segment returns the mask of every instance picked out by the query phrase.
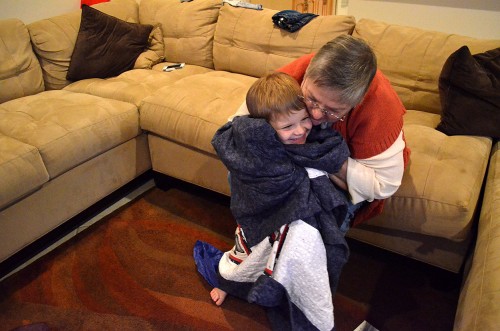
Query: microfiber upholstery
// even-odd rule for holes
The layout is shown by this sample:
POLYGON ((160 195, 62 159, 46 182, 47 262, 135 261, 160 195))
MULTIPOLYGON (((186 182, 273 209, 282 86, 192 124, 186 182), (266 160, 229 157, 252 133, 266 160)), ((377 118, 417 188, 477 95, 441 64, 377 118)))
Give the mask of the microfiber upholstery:
POLYGON ((367 221, 372 225, 381 225, 394 229, 402 229, 412 232, 421 233, 460 241, 466 239, 472 224, 473 216, 478 202, 491 148, 491 140, 483 137, 461 136, 448 136, 434 129, 437 121, 439 121, 439 115, 419 111, 409 110, 404 118, 404 131, 407 142, 411 150, 410 163, 404 174, 401 187, 390 199, 387 209, 385 206, 382 217, 367 221), (426 115, 432 116, 435 120, 428 124, 426 115), (401 225, 401 219, 406 221, 401 225))
POLYGON ((47 91, 34 95, 16 99, 2 104, 0 108, 0 132, 27 145, 34 146, 40 154, 51 180, 78 165, 139 135, 141 131, 139 124, 139 113, 137 107, 132 104, 69 91, 60 90, 58 91, 47 91))
POLYGON ((211 142, 213 136, 218 128, 227 122, 228 117, 238 108, 245 99, 246 93, 256 78, 222 71, 213 71, 193 76, 182 78, 174 84, 160 89, 149 97, 145 98, 140 110, 141 116, 141 127, 145 130, 165 138, 178 142, 209 154, 216 155, 211 142))
MULTIPOLYGON (((71 83, 66 78, 72 54, 79 30, 81 18, 81 11, 74 12, 45 19, 37 21, 27 25, 34 51, 38 57, 42 69, 44 82, 46 90, 59 90, 71 83)), ((135 0, 123 0, 101 3, 92 7, 105 13, 110 14, 122 20, 134 23, 139 22, 138 5, 135 0)))
POLYGON ((500 48, 473 55, 467 46, 463 46, 451 55, 445 63, 439 81, 439 88, 443 110, 442 117, 437 129, 449 135, 476 135, 500 138, 500 48))
POLYGON ((128 70, 132 69, 139 55, 147 49, 149 41, 149 36, 154 26, 135 23, 129 23, 101 12, 89 6, 84 5, 82 8, 82 15, 80 27, 67 75, 67 79, 73 81, 89 78, 104 78, 116 76, 128 70))
POLYGON ((159 63, 164 60, 164 46, 163 33, 161 27, 161 23, 157 23, 153 28, 150 34, 148 41, 148 48, 138 56, 133 68, 136 69, 152 69, 153 66, 159 63))
POLYGON ((500 316, 497 303, 500 299, 500 279, 499 275, 500 247, 500 144, 498 141, 492 149, 491 158, 484 193, 484 201, 481 209, 477 233, 477 239, 474 251, 471 269, 464 282, 460 296, 455 319, 454 331, 472 331, 495 330, 500 324, 500 316))
POLYGON ((411 150, 410 163, 404 175, 401 187, 387 202, 382 215, 368 221, 366 225, 400 230, 450 239, 458 242, 466 239, 476 210, 491 147, 491 139, 485 137, 463 136, 449 136, 435 129, 441 118, 441 103, 438 85, 443 66, 452 53, 466 44, 472 52, 479 53, 494 49, 500 45, 500 40, 482 40, 459 35, 436 32, 365 19, 361 19, 356 25, 353 35, 363 39, 371 45, 377 57, 379 68, 389 79, 408 111, 404 118, 404 132, 407 143, 411 150))
POLYGON ((301 28, 299 32, 293 33, 285 31, 274 25, 272 18, 278 11, 269 9, 258 11, 251 9, 224 5, 220 12, 214 39, 214 62, 216 70, 221 70, 248 75, 255 77, 260 77, 274 70, 287 64, 296 58, 316 51, 327 42, 341 34, 350 34, 354 28, 355 21, 352 16, 333 15, 327 16, 318 16, 301 28))
MULTIPOLYGON (((9 204, 40 187, 50 179, 41 157, 36 147, 24 143, 14 138, 0 134, 0 188, 0 210, 9 204)), ((0 106, 0 116, 5 118, 7 114, 0 106)))
POLYGON ((164 64, 159 64, 152 70, 142 69, 127 71, 118 76, 105 79, 94 78, 77 81, 64 88, 64 90, 89 94, 97 96, 119 100, 132 103, 139 107, 144 99, 154 93, 158 90, 169 86, 176 83, 180 78, 208 72, 213 70, 207 68, 196 66, 187 66, 181 70, 167 73, 160 70, 164 64))
POLYGON ((0 103, 17 98, 38 93, 44 90, 44 85, 42 73, 40 65, 31 47, 30 38, 27 28, 22 21, 15 19, 0 20, 0 103))
POLYGON ((484 52, 495 48, 500 47, 500 40, 479 39, 453 34, 438 32, 411 27, 392 24, 366 19, 360 19, 356 24, 353 36, 361 38, 368 42, 376 54, 379 68, 390 81, 406 108, 441 114, 441 106, 438 83, 442 68, 449 56, 463 45, 467 45, 473 54, 484 52))
POLYGON ((140 22, 144 24, 154 24, 161 21, 165 48, 165 60, 169 62, 183 62, 187 64, 195 65, 213 69, 213 37, 222 1, 218 0, 209 0, 185 2, 178 1, 152 0, 141 0, 139 7, 140 22))

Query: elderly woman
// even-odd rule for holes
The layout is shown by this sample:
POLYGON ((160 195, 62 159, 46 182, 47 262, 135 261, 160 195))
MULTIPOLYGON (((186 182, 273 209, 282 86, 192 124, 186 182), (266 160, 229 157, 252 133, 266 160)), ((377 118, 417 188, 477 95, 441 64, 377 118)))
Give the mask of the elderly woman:
MULTIPOLYGON (((387 78, 377 68, 376 56, 371 48, 362 40, 349 35, 342 35, 325 44, 317 53, 304 56, 277 70, 292 76, 300 83, 308 111, 314 125, 320 125, 325 129, 333 129, 339 132, 347 142, 351 155, 338 173, 330 174, 330 179, 339 187, 345 190, 350 202, 349 211, 341 229, 345 234, 354 218, 354 225, 382 213, 384 199, 394 194, 400 186, 404 170, 409 160, 410 151, 405 142, 403 130, 403 116, 406 110, 387 78)), ((244 103, 234 116, 249 113, 244 103)))

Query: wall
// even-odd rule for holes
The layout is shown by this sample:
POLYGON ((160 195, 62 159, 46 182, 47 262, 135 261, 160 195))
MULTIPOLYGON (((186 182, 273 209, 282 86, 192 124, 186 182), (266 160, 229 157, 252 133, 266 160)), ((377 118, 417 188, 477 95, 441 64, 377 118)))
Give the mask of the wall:
POLYGON ((70 12, 80 8, 80 0, 0 0, 0 19, 11 18, 19 18, 26 24, 42 19, 70 12))
MULTIPOLYGON (((337 13, 352 15, 357 19, 364 18, 370 18, 396 24, 407 25, 451 33, 455 33, 480 38, 491 38, 500 39, 500 0, 347 0, 337 0, 337 13)), ((37 20, 65 13, 79 9, 80 0, 0 0, 0 19, 15 17, 21 19, 27 24, 37 20)), ((263 4, 266 8, 285 9, 291 7, 292 0, 252 0, 248 2, 263 4)))
POLYGON ((358 20, 361 18, 369 18, 382 21, 389 23, 419 27, 425 29, 459 34, 478 38, 491 39, 500 39, 500 0, 349 0, 348 9, 348 14, 353 16, 358 20))

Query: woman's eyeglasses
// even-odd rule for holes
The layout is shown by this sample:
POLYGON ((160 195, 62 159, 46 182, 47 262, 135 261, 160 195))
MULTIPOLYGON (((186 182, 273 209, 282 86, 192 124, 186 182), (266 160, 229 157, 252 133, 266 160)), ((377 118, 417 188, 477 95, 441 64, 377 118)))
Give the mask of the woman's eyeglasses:
POLYGON ((347 113, 342 116, 339 116, 335 113, 322 107, 316 102, 306 97, 299 95, 299 99, 308 104, 311 109, 317 109, 323 113, 324 115, 336 118, 339 121, 344 121, 347 114, 347 113))

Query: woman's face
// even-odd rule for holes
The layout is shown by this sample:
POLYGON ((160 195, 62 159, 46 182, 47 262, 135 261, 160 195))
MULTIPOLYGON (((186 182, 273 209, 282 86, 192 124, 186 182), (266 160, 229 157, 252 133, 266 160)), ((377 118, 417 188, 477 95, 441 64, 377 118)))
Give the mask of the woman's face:
POLYGON ((324 122, 333 123, 339 121, 343 121, 345 117, 353 107, 340 101, 340 97, 338 92, 327 88, 319 87, 305 78, 301 86, 306 106, 312 121, 313 125, 318 125, 324 122))
POLYGON ((312 123, 309 117, 309 115, 305 108, 301 110, 292 112, 290 115, 278 115, 275 119, 270 121, 271 126, 275 129, 281 142, 285 144, 304 144, 309 133, 312 127, 312 123))

